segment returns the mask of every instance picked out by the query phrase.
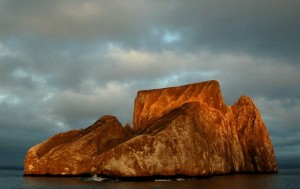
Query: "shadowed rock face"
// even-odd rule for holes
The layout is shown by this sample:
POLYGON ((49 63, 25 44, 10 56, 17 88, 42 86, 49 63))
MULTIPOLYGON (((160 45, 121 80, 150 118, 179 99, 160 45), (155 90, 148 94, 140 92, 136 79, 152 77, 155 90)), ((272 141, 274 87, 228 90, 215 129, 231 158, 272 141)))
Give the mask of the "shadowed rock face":
POLYGON ((91 126, 82 130, 74 130, 56 135, 46 141, 31 148, 26 157, 24 175, 41 175, 45 174, 60 175, 96 174, 120 177, 169 176, 183 175, 190 176, 203 176, 217 174, 252 172, 278 172, 272 144, 265 126, 259 112, 250 98, 243 95, 233 106, 227 106, 223 101, 218 81, 205 82, 170 88, 139 91, 135 101, 133 124, 133 130, 129 125, 122 127, 118 120, 112 116, 104 116, 91 126))

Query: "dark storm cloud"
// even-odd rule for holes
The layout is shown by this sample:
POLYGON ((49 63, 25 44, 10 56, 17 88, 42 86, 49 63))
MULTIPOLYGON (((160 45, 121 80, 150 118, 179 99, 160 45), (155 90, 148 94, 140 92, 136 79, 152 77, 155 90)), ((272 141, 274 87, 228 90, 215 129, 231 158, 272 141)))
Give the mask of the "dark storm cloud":
POLYGON ((245 51, 246 50, 264 53, 269 53, 274 55, 274 52, 287 53, 286 54, 299 52, 299 43, 295 43, 294 40, 299 41, 299 35, 298 35, 300 27, 297 23, 299 19, 299 14, 296 7, 300 5, 298 1, 273 1, 269 0, 261 1, 243 1, 231 0, 229 1, 210 1, 205 3, 197 1, 194 4, 186 3, 186 7, 182 7, 183 11, 177 11, 182 13, 181 17, 185 16, 187 10, 191 11, 195 14, 189 14, 189 18, 186 22, 195 24, 192 36, 193 41, 196 43, 195 45, 203 43, 213 49, 221 49, 222 51, 226 48, 245 51), (193 22, 188 22, 190 19, 193 22))
POLYGON ((168 48, 186 51, 201 48, 206 48, 216 51, 232 50, 245 51, 266 55, 275 55, 279 57, 298 59, 300 41, 299 37, 300 27, 298 23, 300 17, 298 9, 300 2, 295 0, 281 1, 268 0, 260 1, 241 1, 233 0, 221 1, 217 0, 209 1, 134 1, 123 2, 115 1, 104 2, 98 1, 40 1, 34 0, 25 2, 11 1, 2 1, 0 22, 2 26, 1 34, 5 35, 37 35, 55 40, 59 39, 76 41, 97 40, 104 42, 116 42, 130 48, 145 48, 153 50, 168 48), (177 34, 180 39, 176 46, 170 46, 162 40, 168 34, 177 34))
POLYGON ((299 130, 300 98, 299 76, 300 24, 299 1, 283 1, 271 0, 257 1, 218 0, 204 1, 94 1, 66 0, 62 1, 30 0, 25 1, 9 0, 0 0, 0 132, 1 164, 14 163, 7 154, 14 154, 15 163, 19 165, 29 147, 59 132, 88 126, 104 114, 112 114, 117 116, 123 124, 132 120, 133 102, 137 90, 178 85, 213 79, 219 79, 226 104, 232 105, 241 95, 248 95, 252 97, 259 108, 273 140, 280 163, 300 157, 299 130))
POLYGON ((141 39, 147 34, 147 26, 152 14, 151 9, 155 11, 155 7, 151 6, 144 6, 142 2, 129 2, 123 3, 116 1, 103 2, 95 1, 38 1, 34 0, 21 3, 17 1, 10 1, 2 2, 1 11, 1 22, 4 27, 2 31, 3 35, 30 35, 33 33, 37 35, 55 40, 59 40, 59 39, 76 41, 93 40, 138 44, 141 39))

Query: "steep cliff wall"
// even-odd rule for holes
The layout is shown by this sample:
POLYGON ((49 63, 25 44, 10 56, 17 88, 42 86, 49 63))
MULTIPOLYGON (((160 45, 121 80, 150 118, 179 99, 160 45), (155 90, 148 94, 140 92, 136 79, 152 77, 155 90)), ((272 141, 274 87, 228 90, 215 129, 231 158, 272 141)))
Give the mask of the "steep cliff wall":
POLYGON ((216 80, 169 88, 141 91, 138 92, 135 102, 133 124, 133 130, 128 126, 122 127, 116 118, 111 116, 105 116, 87 129, 58 134, 44 142, 30 149, 25 160, 24 175, 40 175, 44 174, 61 175, 94 174, 121 177, 159 176, 174 176, 178 175, 195 176, 201 176, 217 174, 252 172, 278 172, 272 144, 265 126, 259 112, 250 98, 243 95, 233 106, 227 106, 223 101, 219 84, 216 80))
POLYGON ((149 126, 158 119, 160 119, 163 115, 176 108, 188 102, 198 102, 205 103, 209 106, 216 109, 221 110, 223 109, 224 105, 220 88, 218 81, 213 81, 198 83, 175 87, 139 91, 135 100, 134 106, 133 129, 136 131, 140 131, 145 128, 149 126))

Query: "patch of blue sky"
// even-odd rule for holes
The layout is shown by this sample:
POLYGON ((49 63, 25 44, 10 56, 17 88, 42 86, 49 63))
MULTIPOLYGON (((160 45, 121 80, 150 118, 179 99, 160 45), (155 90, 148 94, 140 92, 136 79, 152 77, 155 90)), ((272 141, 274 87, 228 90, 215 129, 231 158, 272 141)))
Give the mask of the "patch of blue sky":
POLYGON ((172 43, 180 40, 181 37, 179 33, 173 32, 165 32, 163 36, 163 41, 167 43, 172 43))
POLYGON ((0 94, 0 103, 10 104, 11 105, 15 105, 21 103, 22 101, 21 99, 16 97, 4 94, 0 94))

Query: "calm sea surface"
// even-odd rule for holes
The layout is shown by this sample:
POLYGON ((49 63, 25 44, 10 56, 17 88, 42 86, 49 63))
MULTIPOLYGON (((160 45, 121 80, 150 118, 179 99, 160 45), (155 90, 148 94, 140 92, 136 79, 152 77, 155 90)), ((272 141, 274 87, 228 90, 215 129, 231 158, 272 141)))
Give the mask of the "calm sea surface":
POLYGON ((211 189, 221 188, 224 189, 283 189, 287 188, 296 189, 300 189, 300 169, 283 169, 277 174, 250 174, 236 175, 216 176, 208 178, 189 180, 178 179, 181 181, 176 181, 160 180, 144 182, 117 182, 101 181, 101 178, 65 177, 23 177, 23 170, 0 170, 0 188, 10 189, 11 188, 39 188, 43 189, 56 188, 116 188, 124 189, 135 188, 150 188, 154 189, 163 188, 188 188, 211 189))

